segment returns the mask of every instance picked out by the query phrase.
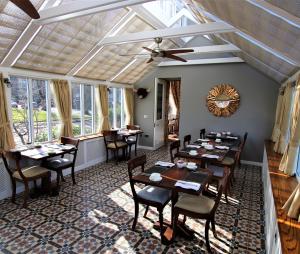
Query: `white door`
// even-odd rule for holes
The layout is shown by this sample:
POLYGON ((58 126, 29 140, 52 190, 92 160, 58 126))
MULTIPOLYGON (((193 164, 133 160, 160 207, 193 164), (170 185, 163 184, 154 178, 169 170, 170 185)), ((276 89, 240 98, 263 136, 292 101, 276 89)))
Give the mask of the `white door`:
POLYGON ((165 118, 165 105, 166 81, 156 78, 155 81, 155 89, 154 118, 154 149, 158 149, 160 147, 164 145, 164 138, 165 118))

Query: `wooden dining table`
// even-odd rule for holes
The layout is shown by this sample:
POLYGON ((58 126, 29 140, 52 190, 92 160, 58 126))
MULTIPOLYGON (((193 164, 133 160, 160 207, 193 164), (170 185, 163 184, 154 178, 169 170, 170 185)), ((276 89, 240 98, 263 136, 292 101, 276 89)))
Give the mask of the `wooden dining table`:
MULTIPOLYGON (((186 167, 182 168, 178 168, 176 165, 170 168, 155 165, 138 174, 132 177, 134 182, 163 188, 168 189, 172 191, 172 204, 175 204, 177 202, 179 193, 187 193, 193 195, 200 195, 206 187, 207 183, 209 183, 212 176, 211 170, 201 168, 198 164, 196 169, 192 170, 187 169, 186 167), (183 188, 175 186, 177 181, 185 181, 192 182, 200 184, 200 188, 197 190, 183 188), (158 182, 152 181, 149 178, 152 173, 161 173, 162 180, 158 182)), ((164 232, 164 239, 161 241, 169 245, 173 237, 172 222, 168 221, 164 221, 164 225, 166 225, 164 232)), ((178 220, 178 233, 188 239, 192 239, 193 231, 189 230, 181 220, 178 220)), ((159 223, 157 222, 154 226, 155 229, 159 229, 159 223)), ((173 217, 171 214, 171 220, 173 217)))
POLYGON ((199 139, 195 141, 190 145, 194 146, 198 146, 197 148, 195 147, 188 146, 179 151, 177 155, 179 158, 188 159, 186 160, 194 161, 200 164, 202 168, 206 167, 208 163, 219 162, 223 160, 229 152, 236 149, 239 145, 241 141, 239 136, 231 136, 237 138, 229 138, 226 136, 217 137, 215 134, 213 138, 201 139, 199 139), (203 145, 202 147, 202 143, 207 143, 213 146, 213 149, 208 150, 203 145), (198 154, 194 155, 191 155, 190 152, 192 150, 196 150, 198 154), (217 148, 217 146, 224 146, 228 147, 227 149, 217 148), (219 158, 214 158, 206 157, 207 154, 212 156, 216 156, 219 158), (221 140, 221 142, 216 142, 216 138, 222 139, 221 140))

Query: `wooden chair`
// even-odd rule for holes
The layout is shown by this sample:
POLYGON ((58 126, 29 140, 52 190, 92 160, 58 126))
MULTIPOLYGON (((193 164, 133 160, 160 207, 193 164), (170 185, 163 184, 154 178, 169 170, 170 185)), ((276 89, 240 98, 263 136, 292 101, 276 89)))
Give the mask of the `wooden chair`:
POLYGON ((156 208, 159 214, 160 231, 161 237, 162 242, 163 240, 163 211, 164 207, 168 204, 172 197, 172 192, 168 190, 159 187, 149 186, 144 187, 141 191, 136 192, 135 187, 135 182, 133 179, 133 172, 136 168, 140 167, 142 172, 144 171, 144 167, 146 162, 146 155, 141 155, 143 156, 136 157, 128 161, 128 169, 129 179, 135 205, 135 216, 132 227, 132 230, 135 230, 138 218, 139 210, 139 204, 146 205, 146 209, 144 215, 146 217, 148 210, 149 206, 152 206, 156 208))
POLYGON ((226 181, 226 185, 224 191, 226 201, 228 204, 228 197, 227 197, 230 186, 231 183, 231 185, 233 184, 235 168, 240 156, 240 150, 238 150, 235 154, 234 158, 227 156, 221 161, 217 161, 213 162, 209 165, 208 169, 213 172, 213 179, 214 179, 218 182, 219 180, 223 178, 227 170, 228 170, 227 174, 229 179, 230 180, 226 181))
POLYGON ((179 140, 172 142, 170 145, 169 151, 170 153, 171 162, 174 163, 175 158, 178 158, 178 155, 180 147, 180 140, 179 140))
MULTIPOLYGON (((240 153, 242 153, 244 149, 248 134, 248 132, 245 132, 242 143, 241 144, 240 149, 240 153)), ((241 165, 241 163, 240 156, 238 162, 239 168, 241 165)))
POLYGON ((76 183, 75 178, 75 167, 77 155, 78 147, 80 140, 78 139, 67 137, 61 137, 61 144, 66 145, 73 145, 75 148, 75 150, 69 152, 68 154, 72 155, 72 159, 65 158, 63 154, 60 158, 58 158, 48 159, 42 163, 42 166, 48 169, 56 172, 57 176, 57 180, 56 185, 57 185, 57 189, 59 189, 60 181, 60 177, 64 182, 63 174, 63 170, 68 169, 66 168, 71 168, 71 173, 73 185, 77 184, 76 183))
MULTIPOLYGON (((129 158, 131 154, 131 148, 134 144, 135 148, 135 156, 137 156, 137 151, 138 137, 138 133, 137 135, 131 136, 130 135, 127 139, 126 137, 126 143, 128 144, 129 148, 129 158)), ((140 130, 140 126, 136 125, 126 125, 126 128, 129 130, 140 130)))
POLYGON ((30 190, 29 187, 29 182, 34 181, 35 188, 37 184, 36 182, 38 179, 42 179, 42 185, 45 189, 45 190, 49 191, 51 172, 45 168, 40 166, 32 166, 21 168, 20 164, 21 158, 21 153, 18 151, 11 152, 9 151, 2 153, 2 158, 6 169, 10 177, 12 185, 12 199, 11 197, 12 202, 15 202, 16 194, 16 182, 21 182, 24 184, 25 188, 23 207, 26 208, 30 190), (12 167, 11 164, 16 164, 12 167))
POLYGON ((112 150, 116 164, 117 164, 119 159, 118 155, 120 148, 123 152, 123 156, 126 156, 126 152, 128 145, 125 141, 119 139, 118 134, 118 130, 105 130, 101 133, 103 133, 105 146, 106 148, 106 162, 108 162, 109 156, 108 157, 109 150, 112 150))
POLYGON ((185 149, 187 145, 190 144, 191 140, 191 135, 187 135, 185 137, 184 135, 183 145, 185 149))
POLYGON ((218 190, 217 196, 214 200, 208 197, 201 195, 199 196, 187 194, 181 194, 177 202, 174 206, 173 215, 173 240, 176 235, 178 218, 180 214, 189 217, 197 219, 206 219, 205 232, 205 238, 206 242, 207 250, 211 253, 209 238, 209 228, 211 223, 214 236, 217 237, 215 227, 215 214, 220 202, 222 194, 224 190, 227 183, 226 183, 228 179, 228 175, 225 176, 220 183, 218 190))
POLYGON ((204 139, 205 138, 206 130, 205 129, 201 129, 200 132, 200 139, 204 139))

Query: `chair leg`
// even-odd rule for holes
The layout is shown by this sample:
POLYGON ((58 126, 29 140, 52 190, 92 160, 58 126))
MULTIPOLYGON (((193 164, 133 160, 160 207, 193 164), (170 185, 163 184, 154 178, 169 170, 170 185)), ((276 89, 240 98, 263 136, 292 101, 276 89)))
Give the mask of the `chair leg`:
POLYGON ((135 143, 135 156, 137 156, 137 143, 135 143))
POLYGON ((16 182, 13 178, 12 183, 12 195, 11 200, 14 204, 15 203, 16 195, 16 182))
POLYGON ((174 241, 176 236, 177 230, 178 217, 179 215, 178 213, 174 211, 173 214, 173 218, 172 222, 173 221, 172 225, 173 233, 172 237, 172 241, 174 241))
POLYGON ((186 215, 183 215, 183 222, 182 220, 183 226, 185 224, 186 220, 186 215))
POLYGON ((64 176, 62 172, 61 177, 61 181, 64 182, 65 182, 64 176))
POLYGON ((163 228, 164 230, 163 223, 163 210, 158 210, 159 214, 159 219, 160 229, 161 241, 163 241, 164 236, 164 232, 163 228))
POLYGON ((205 237, 207 250, 210 254, 211 252, 211 251, 209 239, 209 229, 210 221, 208 220, 206 221, 205 230, 205 237))
POLYGON ((215 218, 213 215, 211 222, 212 227, 212 231, 214 235, 215 238, 217 238, 217 235, 215 227, 215 218))
POLYGON ((55 172, 57 173, 56 184, 57 190, 58 190, 60 186, 60 182, 61 172, 59 171, 55 172))
POLYGON ((129 150, 128 154, 129 152, 128 157, 130 160, 131 156, 131 149, 132 145, 129 145, 129 150))
POLYGON ((106 163, 108 163, 109 156, 108 155, 108 149, 106 149, 106 163))
POLYGON ((29 189, 28 182, 24 182, 25 189, 24 193, 24 197, 23 208, 27 208, 27 202, 29 195, 30 190, 29 189))
POLYGON ((145 210, 144 217, 145 219, 146 217, 149 209, 149 205, 147 205, 145 210))
POLYGON ((137 202, 135 202, 135 215, 132 227, 132 230, 135 231, 135 229, 137 222, 139 211, 139 203, 137 202))
POLYGON ((71 174, 73 183, 73 185, 76 185, 75 176, 75 165, 73 165, 71 170, 71 174))
POLYGON ((229 183, 227 183, 225 187, 225 197, 226 203, 229 203, 228 198, 228 189, 229 183))
POLYGON ((117 166, 118 162, 118 150, 115 150, 113 151, 114 155, 115 163, 117 166))

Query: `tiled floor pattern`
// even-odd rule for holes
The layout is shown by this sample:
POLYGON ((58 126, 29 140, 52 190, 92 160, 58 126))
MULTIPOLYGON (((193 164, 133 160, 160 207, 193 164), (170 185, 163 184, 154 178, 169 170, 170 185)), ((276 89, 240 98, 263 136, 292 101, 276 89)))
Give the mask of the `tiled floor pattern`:
MULTIPOLYGON (((30 200, 28 209, 23 209, 7 200, 0 201, 0 253, 206 253, 204 238, 204 221, 188 219, 187 224, 198 233, 191 239, 177 238, 175 243, 169 246, 161 245, 159 238, 159 232, 153 229, 153 224, 158 218, 154 209, 148 213, 149 220, 142 217, 143 210, 141 209, 136 232, 131 230, 134 212, 134 205, 128 180, 126 163, 124 162, 116 166, 112 163, 104 163, 76 173, 77 185, 72 186, 71 179, 67 176, 59 196, 55 197, 43 196, 39 198, 30 200)), ((230 205, 223 202, 218 209, 216 217, 218 240, 210 233, 211 247, 215 253, 264 253, 264 218, 263 197, 261 177, 261 172, 259 167, 243 165, 241 169, 236 170, 236 179, 230 198, 230 205)), ((169 160, 166 148, 156 151, 147 151, 148 167, 158 160, 169 160)), ((170 206, 164 212, 165 218, 169 218, 170 206)), ((16 201, 21 203, 22 195, 16 201)))

